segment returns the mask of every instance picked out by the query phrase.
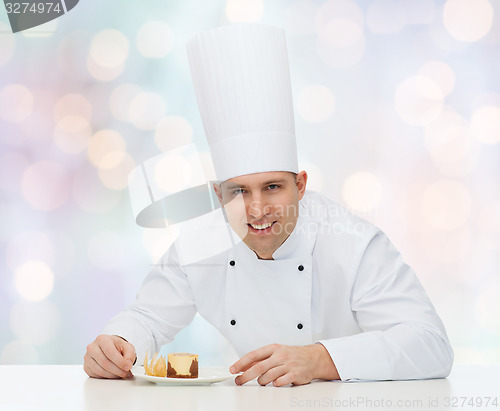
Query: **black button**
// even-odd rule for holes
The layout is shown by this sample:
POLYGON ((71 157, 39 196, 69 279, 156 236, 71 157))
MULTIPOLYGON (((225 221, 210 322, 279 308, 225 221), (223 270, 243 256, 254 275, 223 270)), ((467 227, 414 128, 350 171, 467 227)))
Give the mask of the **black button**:
POLYGON ((236 323, 236 322, 233 318, 230 322, 230 324, 234 326, 236 323))
POLYGON ((304 270, 304 266, 303 265, 299 265, 298 268, 299 271, 303 271, 304 270))
POLYGON ((235 261, 233 260, 231 260, 229 264, 232 266, 235 266, 235 261))
POLYGON ((300 322, 297 326, 297 327, 299 330, 303 328, 303 326, 300 322))

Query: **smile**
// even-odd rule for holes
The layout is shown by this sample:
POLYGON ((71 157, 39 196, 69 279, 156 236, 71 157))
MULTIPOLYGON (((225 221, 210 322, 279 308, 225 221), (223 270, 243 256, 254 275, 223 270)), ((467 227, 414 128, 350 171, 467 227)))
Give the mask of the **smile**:
POLYGON ((248 223, 249 230, 248 228, 249 232, 250 233, 254 235, 264 236, 268 235, 272 233, 273 226, 275 222, 271 222, 273 223, 252 224, 248 223))
POLYGON ((265 223, 260 225, 258 224, 249 224, 255 229, 262 230, 267 228, 271 226, 273 224, 271 223, 265 223))

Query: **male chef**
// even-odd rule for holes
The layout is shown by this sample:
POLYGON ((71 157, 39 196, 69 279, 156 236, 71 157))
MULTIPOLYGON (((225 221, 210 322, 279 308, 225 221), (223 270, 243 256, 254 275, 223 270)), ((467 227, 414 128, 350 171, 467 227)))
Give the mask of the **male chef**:
POLYGON ((257 24, 235 24, 196 35, 186 46, 196 95, 217 178, 214 189, 223 208, 197 221, 199 230, 184 230, 145 280, 134 303, 111 320, 101 335, 87 347, 83 366, 89 377, 127 378, 135 358, 141 363, 146 348, 158 347, 173 340, 176 333, 189 324, 197 312, 218 329, 231 343, 241 358, 229 368, 232 373, 243 373, 234 380, 240 385, 256 378, 261 385, 307 384, 314 379, 339 380, 383 380, 441 378, 449 374, 454 356, 443 325, 417 278, 385 235, 375 226, 349 213, 339 205, 317 193, 306 191, 307 173, 298 169, 290 77, 284 32, 278 28, 257 24), (224 230, 232 239, 232 245, 209 254, 202 252, 224 237, 224 230))

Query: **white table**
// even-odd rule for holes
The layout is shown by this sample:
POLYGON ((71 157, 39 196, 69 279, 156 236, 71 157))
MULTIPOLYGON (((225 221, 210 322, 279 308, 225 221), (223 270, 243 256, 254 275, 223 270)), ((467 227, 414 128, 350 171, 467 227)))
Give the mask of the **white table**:
POLYGON ((500 365, 456 365, 448 379, 416 381, 367 382, 351 383, 316 381, 304 386, 278 388, 271 386, 261 387, 254 381, 240 387, 235 385, 233 379, 209 386, 193 387, 186 386, 176 387, 159 386, 136 378, 129 380, 101 380, 88 378, 80 365, 58 366, 24 366, 0 366, 0 410, 26 410, 69 411, 86 410, 90 411, 111 410, 246 410, 253 411, 268 410, 355 409, 370 410, 391 408, 395 410, 488 409, 500 409, 500 365), (492 402, 496 396, 497 406, 492 402), (483 406, 477 406, 481 400, 483 406), (489 405, 485 407, 490 396, 489 405))

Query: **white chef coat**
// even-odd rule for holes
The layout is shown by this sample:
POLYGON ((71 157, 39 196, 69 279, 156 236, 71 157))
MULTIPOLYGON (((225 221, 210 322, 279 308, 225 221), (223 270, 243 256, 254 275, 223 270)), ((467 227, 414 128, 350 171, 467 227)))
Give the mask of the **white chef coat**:
MULTIPOLYGON (((229 341, 240 355, 268 344, 304 345, 319 342, 325 346, 334 362, 342 380, 384 380, 438 378, 449 374, 453 360, 453 353, 443 325, 412 269, 402 261, 401 256, 384 234, 372 224, 348 212, 345 208, 315 192, 307 191, 299 205, 300 212, 297 224, 291 235, 273 254, 273 260, 261 260, 242 242, 222 252, 193 263, 180 264, 182 252, 179 245, 199 244, 217 237, 215 233, 207 238, 191 238, 180 235, 145 280, 134 303, 110 320, 103 333, 122 336, 135 346, 139 361, 152 342, 158 347, 173 340, 175 334, 190 323, 197 312, 218 329, 229 341)), ((207 221, 223 216, 220 210, 206 216, 207 221)))

